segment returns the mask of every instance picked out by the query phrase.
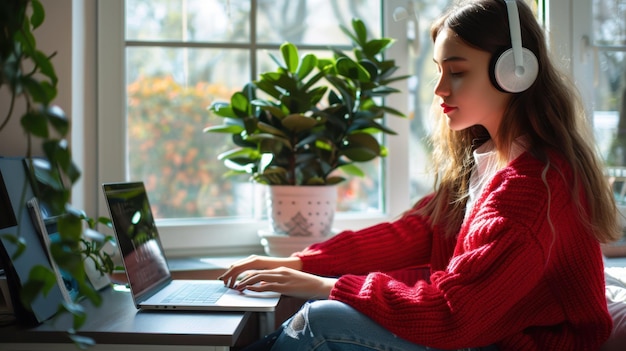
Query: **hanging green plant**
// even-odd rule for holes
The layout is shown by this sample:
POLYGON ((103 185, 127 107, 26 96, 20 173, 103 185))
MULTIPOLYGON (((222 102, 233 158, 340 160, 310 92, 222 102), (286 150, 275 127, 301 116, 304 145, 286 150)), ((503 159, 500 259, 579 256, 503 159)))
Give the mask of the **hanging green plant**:
MULTIPOLYGON (((79 178, 81 172, 74 162, 67 138, 70 130, 70 122, 61 108, 52 104, 57 95, 58 79, 51 59, 55 54, 49 55, 39 50, 33 33, 45 20, 45 9, 39 0, 3 0, 0 6, 0 87, 6 87, 11 95, 7 114, 0 121, 0 135, 11 120, 18 117, 14 110, 17 104, 25 106, 25 111, 19 118, 27 140, 27 151, 25 157, 32 177, 31 184, 42 184, 41 188, 33 186, 38 200, 50 206, 51 212, 58 214, 58 228, 60 239, 49 247, 53 258, 60 268, 70 273, 77 283, 79 294, 97 306, 101 303, 100 296, 87 280, 84 265, 84 260, 91 260, 102 274, 111 273, 115 267, 111 257, 102 250, 105 243, 113 239, 109 236, 100 242, 84 239, 83 232, 86 227, 94 229, 99 224, 112 225, 107 218, 90 218, 83 211, 72 208, 70 204, 71 188, 79 178), (32 160, 32 144, 34 140, 41 140, 43 153, 51 166, 45 169, 35 169, 32 160)), ((22 304, 28 308, 36 297, 45 293, 56 283, 55 272, 40 266, 35 266, 32 270, 28 281, 23 284, 20 294, 22 304)), ((76 331, 82 326, 85 316, 81 304, 64 302, 59 306, 59 310, 73 315, 74 322, 69 334, 78 345, 90 344, 90 339, 76 335, 76 331)), ((18 246, 14 259, 18 258, 27 245, 38 244, 25 241, 18 226, 18 233, 6 234, 4 238, 18 246)), ((20 208, 25 208, 27 199, 23 198, 20 208)))

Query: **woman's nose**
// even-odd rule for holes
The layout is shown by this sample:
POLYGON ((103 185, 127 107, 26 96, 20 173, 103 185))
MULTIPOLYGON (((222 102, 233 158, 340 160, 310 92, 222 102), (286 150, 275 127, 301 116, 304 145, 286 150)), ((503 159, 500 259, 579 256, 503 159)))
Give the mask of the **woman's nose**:
POLYGON ((439 76, 436 84, 434 88, 434 94, 441 97, 445 96, 449 96, 450 92, 448 80, 444 74, 439 74, 439 76))

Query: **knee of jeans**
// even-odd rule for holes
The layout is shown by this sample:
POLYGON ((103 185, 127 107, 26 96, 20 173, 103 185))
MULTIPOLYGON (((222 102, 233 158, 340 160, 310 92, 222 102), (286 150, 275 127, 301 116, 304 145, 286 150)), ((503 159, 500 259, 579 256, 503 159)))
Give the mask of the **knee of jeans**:
POLYGON ((303 306, 287 323, 285 326, 283 333, 295 339, 299 339, 301 335, 304 336, 308 328, 308 330, 311 336, 313 336, 311 331, 309 327, 309 314, 310 302, 306 302, 303 306))
POLYGON ((339 321, 345 314, 342 310, 347 306, 342 303, 337 301, 327 300, 319 300, 317 301, 307 302, 290 320, 285 327, 284 332, 293 338, 297 339, 307 334, 311 337, 314 337, 314 330, 321 328, 332 328, 333 322, 339 321))

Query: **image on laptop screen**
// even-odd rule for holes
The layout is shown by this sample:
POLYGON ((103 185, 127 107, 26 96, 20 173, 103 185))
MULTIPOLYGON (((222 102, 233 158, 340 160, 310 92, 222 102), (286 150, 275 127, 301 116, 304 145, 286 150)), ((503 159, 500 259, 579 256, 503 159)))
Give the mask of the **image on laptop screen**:
POLYGON ((127 275, 135 293, 141 295, 152 287, 157 285, 171 278, 159 239, 158 233, 143 183, 113 184, 104 185, 108 204, 118 238, 118 244, 122 253, 127 275))

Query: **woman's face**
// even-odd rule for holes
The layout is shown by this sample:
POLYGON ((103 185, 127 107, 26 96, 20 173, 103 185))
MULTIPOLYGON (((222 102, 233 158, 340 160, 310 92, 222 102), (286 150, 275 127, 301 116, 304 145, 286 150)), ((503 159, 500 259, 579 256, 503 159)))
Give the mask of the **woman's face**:
POLYGON ((449 128, 456 131, 462 130, 475 125, 481 125, 487 129, 493 139, 498 129, 505 109, 510 98, 510 94, 504 93, 496 89, 491 83, 488 70, 491 57, 490 53, 468 46, 450 29, 444 28, 438 35, 434 43, 434 61, 437 66, 438 78, 434 91, 435 95, 439 97, 439 102, 443 113, 447 116, 449 128))

